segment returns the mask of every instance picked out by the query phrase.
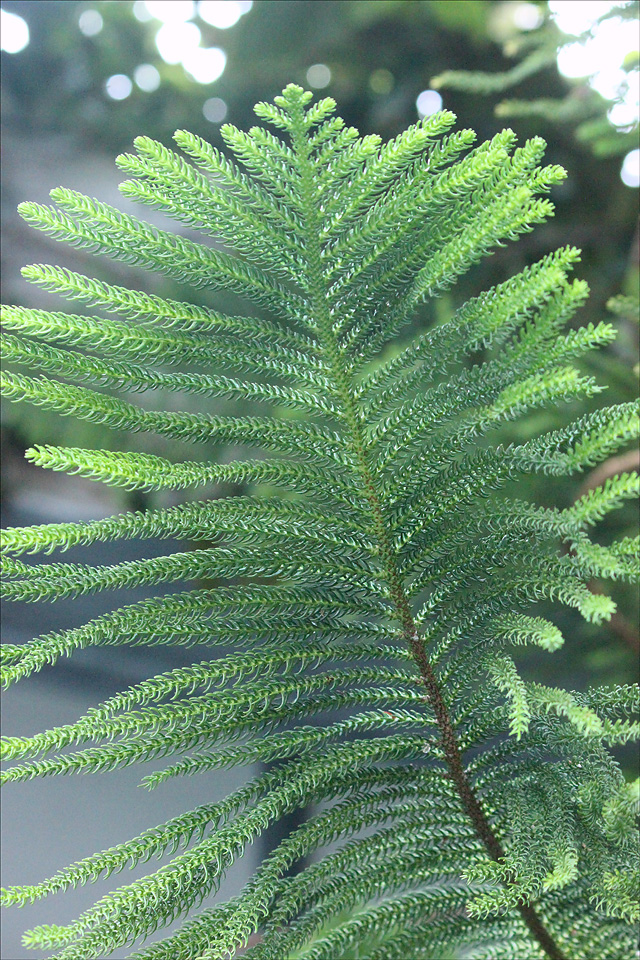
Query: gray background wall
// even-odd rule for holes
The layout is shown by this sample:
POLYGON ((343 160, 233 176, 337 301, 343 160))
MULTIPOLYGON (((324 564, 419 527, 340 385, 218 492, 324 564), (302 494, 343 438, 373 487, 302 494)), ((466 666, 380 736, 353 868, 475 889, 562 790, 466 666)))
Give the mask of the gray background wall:
MULTIPOLYGON (((215 802, 243 783, 255 770, 215 772, 204 776, 172 780, 151 792, 137 786, 153 764, 92 776, 57 777, 8 786, 3 792, 1 865, 3 885, 38 883, 69 863, 125 840, 199 804, 215 802)), ((16 213, 17 202, 26 199, 47 203, 50 188, 63 184, 125 209, 133 209, 116 189, 123 176, 105 155, 80 153, 67 136, 30 138, 8 132, 3 138, 3 176, 10 187, 3 195, 3 301, 72 312, 74 307, 22 280, 19 269, 28 262, 58 263, 91 275, 97 258, 62 245, 31 229, 16 213)), ((190 649, 108 647, 81 651, 11 688, 2 695, 2 733, 23 736, 71 721, 116 691, 156 673, 208 657, 206 649, 190 649)), ((89 480, 41 470, 27 463, 8 445, 3 455, 3 527, 52 522, 98 519, 126 509, 123 494, 89 480)), ((75 626, 118 606, 155 594, 181 589, 178 583, 159 590, 116 591, 49 604, 4 603, 2 607, 3 641, 19 644, 45 632, 75 626)), ((20 942, 23 931, 41 923, 66 924, 108 891, 154 870, 158 860, 106 880, 58 895, 19 910, 3 911, 0 945, 1 960, 24 960, 47 956, 42 951, 27 951, 20 942)), ((110 564, 185 548, 166 540, 97 545, 54 555, 51 559, 110 564)), ((238 863, 225 882, 223 900, 237 893, 255 868, 260 850, 254 850, 238 863)), ((109 264, 112 281, 135 284, 136 272, 123 265, 109 264)), ((159 224, 163 218, 146 209, 142 216, 159 224)), ((115 960, 128 956, 130 948, 113 953, 115 960)), ((36 407, 27 416, 42 416, 36 407)), ((143 277, 147 290, 153 279, 143 277)))

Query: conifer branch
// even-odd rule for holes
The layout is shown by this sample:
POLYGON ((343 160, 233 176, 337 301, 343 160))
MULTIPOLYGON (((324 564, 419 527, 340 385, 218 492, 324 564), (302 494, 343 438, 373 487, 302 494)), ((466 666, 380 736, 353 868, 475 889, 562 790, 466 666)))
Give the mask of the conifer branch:
POLYGON ((497 494, 523 472, 565 475, 606 460, 639 432, 635 402, 597 410, 520 444, 496 447, 490 432, 527 412, 598 394, 599 386, 573 369, 573 360, 613 339, 609 323, 562 332, 588 293, 584 282, 567 280, 579 251, 561 249, 462 306, 452 318, 397 349, 396 335, 422 300, 447 287, 475 261, 552 213, 545 195, 565 171, 540 165, 545 144, 537 137, 517 148, 512 130, 472 149, 473 132, 448 133, 456 118, 446 111, 417 123, 385 146, 332 116, 335 104, 290 84, 272 104, 257 104, 256 113, 288 136, 287 143, 265 129, 221 128, 233 161, 185 130, 174 137, 192 163, 143 136, 119 162, 131 177, 122 191, 224 241, 224 251, 189 242, 63 187, 51 194, 61 209, 22 205, 25 219, 55 236, 199 286, 226 287, 277 317, 237 317, 97 281, 57 266, 35 265, 23 271, 37 285, 115 314, 115 319, 4 307, 5 351, 13 362, 48 374, 35 379, 7 369, 3 380, 7 397, 135 433, 155 432, 171 440, 256 447, 258 457, 220 462, 39 444, 26 452, 34 464, 133 490, 207 488, 206 499, 83 523, 41 524, 2 532, 6 597, 34 601, 191 578, 204 584, 121 607, 81 625, 2 647, 2 682, 6 687, 88 646, 207 647, 210 658, 148 678, 51 731, 2 741, 6 784, 41 776, 104 771, 163 756, 168 764, 142 780, 151 789, 174 777, 273 759, 277 766, 218 803, 199 808, 61 870, 42 883, 3 890, 3 903, 19 905, 172 850, 172 859, 145 877, 119 887, 67 926, 43 925, 25 934, 25 946, 56 950, 56 960, 96 960, 180 917, 190 917, 168 937, 135 950, 137 960, 226 960, 249 942, 247 960, 284 960, 292 955, 324 960, 356 950, 373 960, 442 955, 476 957, 616 960, 634 950, 633 819, 638 800, 606 748, 639 737, 637 688, 621 687, 575 693, 520 677, 517 649, 528 643, 552 655, 565 641, 554 622, 526 612, 540 598, 559 600, 596 625, 613 616, 614 602, 587 589, 589 578, 634 579, 637 543, 631 536, 605 547, 590 540, 590 527, 638 492, 637 472, 610 476, 562 511, 497 494), (276 847, 237 899, 192 913, 261 832, 297 808, 328 803, 276 847), (110 565, 26 561, 23 556, 136 537, 191 540, 196 548, 110 565), (215 396, 295 410, 283 416, 219 416, 206 405, 215 396), (174 409, 152 409, 97 389, 173 391, 174 409), (225 483, 257 486, 240 497, 223 497, 225 483), (288 877, 294 863, 316 851, 314 862, 288 877), (199 397, 199 410, 179 408, 186 393, 199 397), (488 359, 470 365, 468 357, 484 347, 488 359), (393 343, 392 359, 369 363, 393 343))
MULTIPOLYGON (((497 864, 505 861, 505 853, 490 825, 475 793, 465 774, 460 750, 446 705, 426 653, 424 642, 419 636, 398 571, 380 498, 369 464, 369 452, 354 404, 353 389, 343 365, 326 306, 329 299, 328 292, 313 265, 321 262, 318 221, 314 206, 313 171, 309 156, 308 143, 304 136, 302 111, 291 111, 297 125, 292 128, 292 142, 300 157, 301 192, 308 233, 307 239, 311 255, 312 272, 310 286, 312 309, 329 358, 335 383, 346 412, 345 419, 351 430, 351 444, 357 458, 361 482, 370 508, 380 560, 389 588, 389 593, 405 639, 421 675, 438 727, 448 771, 464 807, 490 856, 497 864)), ((565 956, 531 905, 522 904, 519 909, 528 928, 551 960, 565 960, 565 956)))

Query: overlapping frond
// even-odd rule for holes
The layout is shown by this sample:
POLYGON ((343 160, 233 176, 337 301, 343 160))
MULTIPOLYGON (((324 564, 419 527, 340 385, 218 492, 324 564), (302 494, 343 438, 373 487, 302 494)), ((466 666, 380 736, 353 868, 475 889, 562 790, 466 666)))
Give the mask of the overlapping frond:
POLYGON ((573 693, 528 679, 520 673, 518 647, 532 643, 547 655, 573 640, 530 606, 540 599, 558 599, 597 624, 613 614, 613 600, 588 588, 591 577, 631 579, 637 575, 637 543, 630 536, 606 547, 589 539, 593 525, 639 491, 637 474, 614 476, 561 511, 499 494, 522 473, 568 474, 602 460, 638 434, 638 407, 628 403, 586 414, 571 424, 505 447, 491 444, 491 431, 527 411, 595 395, 600 387, 571 366, 576 358, 613 340, 611 324, 562 331, 588 293, 584 282, 567 277, 580 255, 569 246, 460 306, 454 316, 374 365, 372 361, 422 303, 484 256, 551 213, 548 192, 565 171, 540 165, 545 145, 538 137, 518 148, 510 130, 473 149, 472 131, 450 132, 456 117, 446 111, 421 121, 386 145, 332 117, 335 104, 290 85, 273 104, 257 104, 257 115, 288 135, 288 143, 263 128, 221 128, 230 158, 183 130, 174 139, 191 161, 143 136, 117 161, 130 177, 122 191, 201 231, 206 242, 189 241, 65 188, 51 192, 57 208, 22 204, 23 217, 52 236, 203 289, 227 289, 249 302, 246 318, 109 284, 55 266, 31 265, 23 274, 39 286, 114 315, 111 319, 10 306, 3 309, 6 359, 41 374, 5 371, 6 396, 117 428, 199 443, 256 448, 256 458, 190 461, 139 453, 37 445, 26 454, 34 464, 133 490, 207 488, 203 499, 87 522, 46 524, 4 531, 5 597, 39 601, 152 584, 191 581, 186 589, 126 605, 78 626, 2 650, 2 681, 6 687, 88 646, 198 646, 200 660, 140 682, 68 723, 33 736, 3 740, 6 784, 42 776, 103 771, 161 758, 142 785, 159 789, 168 778, 267 761, 276 765, 218 803, 205 805, 62 869, 42 883, 3 890, 4 903, 20 905, 167 854, 173 857, 143 878, 119 887, 66 927, 40 926, 25 936, 25 946, 55 951, 56 960, 99 959, 181 917, 185 922, 162 941, 134 948, 138 960, 226 960, 258 932, 252 960, 357 956, 380 960, 445 956, 617 960, 633 950, 632 827, 638 798, 605 748, 637 737, 637 691, 624 687, 573 693), (238 898, 191 913, 218 888, 231 864, 274 820, 308 806, 310 817, 272 852, 238 898), (164 556, 105 565, 20 558, 130 538, 187 541, 164 556), (215 396, 267 404, 266 415, 222 417, 204 405, 215 396), (175 397, 167 411, 131 403, 130 393, 175 397), (224 483, 260 487, 236 497, 221 497, 224 483), (187 394, 204 398, 202 412, 180 407, 187 394))

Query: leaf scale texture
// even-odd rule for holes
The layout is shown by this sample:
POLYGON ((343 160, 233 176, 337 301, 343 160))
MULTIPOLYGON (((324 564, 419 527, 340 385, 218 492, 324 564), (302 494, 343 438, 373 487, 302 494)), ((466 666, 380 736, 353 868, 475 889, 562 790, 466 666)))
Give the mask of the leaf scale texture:
POLYGON ((176 462, 149 453, 37 446, 26 453, 35 464, 133 490, 211 490, 217 483, 241 485, 244 495, 205 499, 83 523, 57 523, 4 531, 5 597, 38 602, 145 584, 168 584, 161 597, 123 606, 83 625, 2 649, 5 687, 87 646, 175 644, 203 651, 200 659, 127 688, 74 721, 31 737, 4 738, 5 783, 53 775, 106 771, 147 760, 163 760, 142 782, 153 789, 175 776, 216 774, 222 768, 267 761, 271 765, 221 802, 198 807, 71 865, 39 884, 5 888, 4 903, 21 905, 171 852, 173 858, 141 879, 121 886, 67 926, 42 926, 25 934, 25 944, 61 960, 102 958, 128 943, 136 960, 224 960, 248 944, 249 960, 432 958, 618 960, 636 951, 635 786, 627 784, 607 748, 637 736, 637 691, 624 687, 573 693, 522 678, 517 648, 530 643, 548 657, 564 642, 557 625, 537 615, 536 601, 554 599, 599 624, 614 612, 614 602, 587 589, 590 577, 631 578, 637 570, 634 541, 602 547, 587 536, 595 522, 638 491, 637 475, 617 476, 564 510, 507 497, 505 485, 526 473, 569 474, 601 461, 638 434, 638 409, 632 404, 604 408, 520 444, 497 445, 494 430, 530 410, 552 408, 599 391, 572 363, 615 335, 607 323, 566 331, 566 323, 587 296, 586 284, 569 278, 579 252, 563 248, 466 303, 450 319, 409 339, 406 329, 421 304, 450 287, 471 265, 552 213, 547 194, 565 171, 541 164, 545 143, 537 137, 519 147, 508 129, 476 148, 472 131, 452 132, 455 117, 444 110, 386 143, 348 127, 333 115, 336 104, 291 85, 255 113, 277 130, 221 128, 231 159, 184 130, 174 136, 186 158, 143 136, 118 163, 129 176, 122 193, 203 232, 203 243, 166 231, 68 189, 52 190, 53 207, 23 203, 22 217, 51 236, 202 289, 230 291, 248 305, 243 317, 94 280, 58 266, 32 265, 23 270, 29 280, 110 317, 7 306, 3 311, 5 357, 20 367, 3 373, 6 396, 111 427, 189 442, 232 444, 241 458, 218 464, 194 447, 193 459, 176 462), (267 857, 240 897, 222 905, 203 904, 244 849, 275 821, 300 807, 312 814, 267 857), (150 559, 96 566, 56 558, 69 547, 122 538, 180 538, 185 549, 150 559), (262 405, 252 416, 215 416, 188 396, 230 398, 262 405), (169 411, 137 405, 133 393, 176 391, 169 411), (181 917, 184 923, 163 939, 143 946, 146 935, 181 917), (36 553, 55 556, 38 565, 19 558, 36 553))

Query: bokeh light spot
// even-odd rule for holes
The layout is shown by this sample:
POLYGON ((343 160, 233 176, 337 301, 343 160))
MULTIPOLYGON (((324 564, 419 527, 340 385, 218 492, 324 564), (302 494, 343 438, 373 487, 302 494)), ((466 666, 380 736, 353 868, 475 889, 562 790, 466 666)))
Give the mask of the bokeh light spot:
POLYGON ((387 95, 392 91, 395 84, 393 75, 389 70, 383 69, 377 69, 371 73, 369 80, 369 87, 375 94, 382 95, 387 95))
POLYGON ((78 23, 80 31, 86 36, 90 37, 99 34, 103 27, 103 19, 101 15, 97 10, 91 9, 87 9, 82 12, 79 17, 78 23))
POLYGON ((207 100, 204 104, 202 110, 204 117, 209 121, 213 123, 220 123, 226 118, 228 110, 227 104, 221 98, 215 97, 207 100))
POLYGON ((142 0, 135 0, 133 7, 133 13, 136 19, 140 22, 148 22, 153 18, 147 7, 146 3, 142 0))
POLYGON ((419 117, 423 118, 436 113, 442 108, 442 98, 437 91, 430 89, 421 92, 416 99, 416 106, 419 117))
POLYGON ((582 0, 578 3, 574 0, 549 0, 548 7, 558 28, 564 33, 570 35, 579 35, 591 29, 597 20, 619 3, 614 0, 582 0))
POLYGON ((637 121, 638 117, 638 106, 624 101, 615 104, 607 113, 608 118, 613 125, 621 129, 630 130, 637 121))
POLYGON ((520 4, 514 9, 513 16, 513 23, 520 29, 524 31, 530 31, 535 29, 541 25, 544 19, 541 9, 534 4, 526 2, 520 4))
POLYGON ((623 63, 626 56, 638 50, 638 38, 626 22, 619 18, 612 18, 596 26, 589 37, 583 43, 571 43, 561 48, 558 54, 558 63, 560 72, 569 77, 596 75, 600 73, 617 74, 620 78, 619 83, 624 79, 623 63))
POLYGON ((105 83, 105 89, 107 94, 110 98, 118 101, 126 99, 131 93, 133 85, 131 79, 127 76, 123 74, 118 74, 110 76, 105 83))
POLYGON ((156 45, 162 59, 169 64, 177 64, 190 58, 198 47, 201 37, 200 29, 194 24, 187 22, 165 22, 156 35, 156 45))
POLYGON ((204 48, 195 47, 182 62, 184 68, 198 83, 205 84, 211 83, 218 79, 225 69, 227 57, 224 51, 218 47, 204 48))
POLYGON ((190 20, 195 14, 195 3, 191 0, 145 0, 146 9, 153 18, 172 24, 184 22, 190 20))
POLYGON ((638 90, 637 73, 630 72, 637 62, 639 43, 637 33, 624 18, 616 15, 616 7, 628 5, 614 0, 584 0, 580 4, 569 0, 549 0, 549 9, 559 28, 574 38, 559 49, 557 59, 559 73, 570 79, 587 79, 590 87, 606 99, 617 101, 608 114, 611 123, 618 127, 630 127, 638 122, 640 94, 638 90), (600 22, 599 18, 608 13, 613 13, 600 22))
POLYGON ((620 175, 624 184, 630 187, 636 188, 640 187, 640 149, 635 149, 627 154, 623 162, 620 175))
POLYGON ((314 64, 307 70, 306 77, 308 83, 312 88, 319 89, 325 88, 331 82, 331 71, 327 65, 323 64, 314 64))
POLYGON ((134 80, 137 86, 145 92, 152 92, 158 89, 161 80, 159 72, 156 67, 150 64, 142 64, 137 67, 134 72, 134 80))
POLYGON ((23 50, 29 43, 29 30, 27 22, 21 17, 17 15, 4 10, 0 10, 0 46, 2 50, 8 53, 17 53, 23 50))
POLYGON ((589 76, 592 71, 593 64, 588 51, 585 46, 579 43, 572 43, 564 46, 559 49, 557 59, 559 73, 568 78, 581 78, 589 76))
POLYGON ((236 0, 200 0, 198 7, 198 16, 205 22, 219 29, 227 29, 235 25, 245 12, 241 3, 236 0))

